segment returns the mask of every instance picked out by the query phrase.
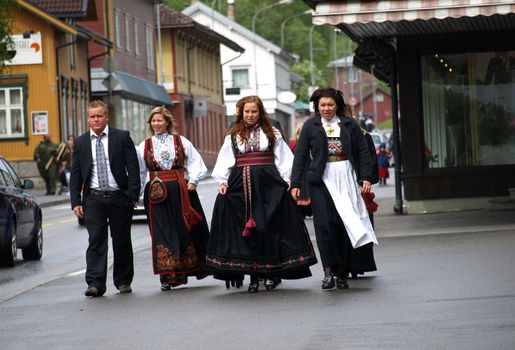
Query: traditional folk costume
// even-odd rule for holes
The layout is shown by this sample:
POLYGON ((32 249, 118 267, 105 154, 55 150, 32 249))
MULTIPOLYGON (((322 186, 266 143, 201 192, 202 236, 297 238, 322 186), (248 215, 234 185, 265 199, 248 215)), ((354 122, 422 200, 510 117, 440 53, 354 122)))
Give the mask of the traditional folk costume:
POLYGON ((206 277, 208 273, 205 264, 205 257, 209 231, 205 216, 197 192, 187 190, 187 183, 184 176, 184 166, 188 171, 190 183, 198 184, 199 180, 206 176, 207 169, 199 153, 187 139, 178 135, 165 134, 152 136, 141 143, 138 148, 140 164, 142 183, 146 181, 147 170, 149 174, 149 181, 144 188, 144 203, 149 223, 152 240, 152 256, 154 273, 160 275, 161 283, 170 287, 187 283, 187 276, 195 276, 199 279, 206 277))
POLYGON ((377 240, 368 215, 367 209, 361 195, 358 180, 370 180, 370 156, 367 144, 357 124, 346 116, 341 119, 337 116, 328 121, 316 115, 304 124, 297 146, 292 177, 292 187, 302 188, 305 182, 301 181, 303 175, 307 175, 317 243, 324 268, 343 265, 348 273, 352 270, 363 271, 371 271, 376 270, 374 259, 359 259, 359 253, 357 257, 354 252, 368 245, 377 244, 377 240), (358 178, 356 168, 362 170, 363 174, 358 178))
POLYGON ((276 139, 275 146, 271 147, 265 134, 258 123, 251 131, 248 141, 243 141, 238 137, 227 136, 220 151, 212 176, 221 183, 227 184, 227 194, 218 195, 214 207, 211 226, 211 236, 209 241, 206 262, 215 272, 214 277, 223 280, 242 280, 245 274, 267 278, 297 279, 312 276, 309 267, 317 262, 307 229, 289 192, 287 191, 293 157, 292 153, 278 131, 274 128, 276 139))

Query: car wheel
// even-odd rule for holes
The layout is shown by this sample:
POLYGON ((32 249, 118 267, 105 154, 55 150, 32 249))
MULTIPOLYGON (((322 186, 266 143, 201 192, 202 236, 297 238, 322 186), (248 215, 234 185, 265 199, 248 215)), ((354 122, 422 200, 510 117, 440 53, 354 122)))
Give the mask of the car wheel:
POLYGON ((12 220, 7 233, 5 242, 11 244, 6 244, 6 246, 2 248, 1 261, 0 260, 1 265, 9 267, 13 267, 15 265, 17 258, 17 243, 16 224, 12 220))
POLYGON ((43 250, 43 238, 42 219, 40 214, 35 226, 34 230, 35 234, 30 244, 26 247, 22 249, 22 255, 25 260, 40 260, 42 256, 43 250))

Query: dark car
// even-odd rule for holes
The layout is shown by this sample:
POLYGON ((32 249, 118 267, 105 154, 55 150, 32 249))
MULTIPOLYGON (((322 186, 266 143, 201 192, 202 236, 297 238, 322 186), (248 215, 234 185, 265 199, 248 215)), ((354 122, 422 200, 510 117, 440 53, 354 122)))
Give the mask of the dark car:
POLYGON ((26 190, 34 187, 34 183, 30 180, 26 180, 22 183, 10 165, 4 158, 0 156, 0 265, 10 267, 15 265, 17 258, 17 250, 21 249, 24 260, 41 260, 43 249, 42 212, 40 206, 30 194, 26 190))

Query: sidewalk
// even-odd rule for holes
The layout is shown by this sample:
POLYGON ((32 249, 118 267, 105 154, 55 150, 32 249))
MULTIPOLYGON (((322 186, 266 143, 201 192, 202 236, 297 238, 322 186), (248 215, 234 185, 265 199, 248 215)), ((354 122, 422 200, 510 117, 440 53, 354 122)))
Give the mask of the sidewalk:
MULTIPOLYGON (((387 237, 397 237, 440 234, 484 232, 507 231, 512 231, 515 235, 515 211, 511 210, 476 210, 427 214, 409 214, 399 215, 394 213, 393 209, 395 197, 389 197, 375 198, 379 205, 379 209, 374 215, 376 233, 379 239, 387 237)), ((68 195, 56 195, 46 196, 44 190, 34 190, 29 192, 33 195, 42 207, 46 207, 65 204, 69 205, 70 200, 68 195)))

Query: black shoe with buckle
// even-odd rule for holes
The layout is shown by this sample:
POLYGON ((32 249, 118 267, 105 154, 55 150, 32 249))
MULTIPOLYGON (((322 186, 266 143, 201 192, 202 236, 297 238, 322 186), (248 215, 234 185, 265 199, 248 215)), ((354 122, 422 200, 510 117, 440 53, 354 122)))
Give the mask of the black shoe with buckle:
POLYGON ((119 292, 121 294, 127 294, 132 292, 132 289, 130 285, 126 284, 122 284, 118 286, 119 292))
POLYGON ((162 283, 161 286, 161 291, 167 291, 171 290, 171 285, 167 283, 162 283))
POLYGON ((328 276, 330 277, 325 277, 322 281, 321 289, 331 289, 335 287, 335 282, 333 276, 328 276))
POLYGON ((349 287, 348 282, 347 284, 347 279, 344 277, 337 277, 336 281, 336 285, 337 289, 348 289, 349 287))

